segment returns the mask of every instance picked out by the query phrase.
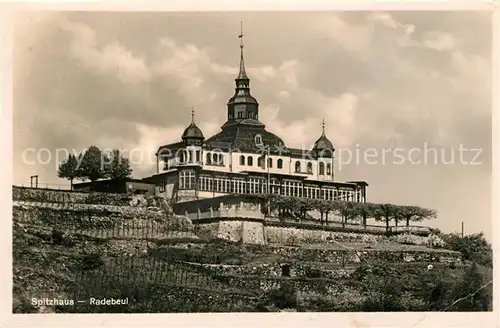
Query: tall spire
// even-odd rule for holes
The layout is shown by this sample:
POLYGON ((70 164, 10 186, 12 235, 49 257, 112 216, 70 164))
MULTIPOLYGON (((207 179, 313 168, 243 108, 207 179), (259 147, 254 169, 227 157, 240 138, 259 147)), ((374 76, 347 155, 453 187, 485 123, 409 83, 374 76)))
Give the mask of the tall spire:
POLYGON ((322 135, 325 135, 325 121, 323 117, 322 122, 322 135))
POLYGON ((237 78, 238 79, 248 79, 247 75, 246 74, 244 62, 243 49, 244 48, 243 39, 244 34, 243 33, 243 26, 242 22, 241 22, 239 38, 240 38, 240 65, 239 74, 237 78))
POLYGON ((194 123, 194 107, 192 107, 191 113, 192 119, 192 123, 194 123))
POLYGON ((241 21, 241 28, 239 36, 240 40, 240 64, 239 73, 235 80, 235 93, 229 100, 227 104, 227 122, 222 126, 229 126, 235 124, 252 124, 252 126, 258 126, 263 124, 258 121, 259 117, 258 112, 258 101, 250 94, 250 80, 247 75, 245 69, 243 51, 244 46, 243 41, 243 25, 241 21))

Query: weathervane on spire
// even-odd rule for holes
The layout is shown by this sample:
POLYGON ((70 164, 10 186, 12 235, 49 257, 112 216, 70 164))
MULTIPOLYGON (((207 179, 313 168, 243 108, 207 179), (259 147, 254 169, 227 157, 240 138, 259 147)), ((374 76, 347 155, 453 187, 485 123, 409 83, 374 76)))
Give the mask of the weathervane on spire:
POLYGON ((192 119, 192 123, 194 123, 194 107, 192 107, 191 113, 192 119))
POLYGON ((248 78, 246 74, 245 69, 243 54, 243 46, 244 48, 243 41, 243 24, 241 20, 241 26, 240 33, 238 36, 240 39, 240 66, 239 73, 237 79, 245 79, 247 80, 248 78))
POLYGON ((325 134, 325 121, 323 117, 322 122, 322 133, 325 134))
POLYGON ((244 37, 243 30, 243 24, 241 20, 240 25, 240 33, 238 37, 239 39, 240 37, 240 48, 243 48, 244 47, 243 42, 243 35, 244 37))

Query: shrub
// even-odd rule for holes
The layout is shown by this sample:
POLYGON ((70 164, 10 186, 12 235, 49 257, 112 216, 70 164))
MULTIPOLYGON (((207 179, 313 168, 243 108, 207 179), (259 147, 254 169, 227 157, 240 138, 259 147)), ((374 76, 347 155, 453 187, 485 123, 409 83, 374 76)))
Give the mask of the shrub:
POLYGON ((444 240, 440 237, 438 235, 432 234, 428 237, 427 241, 427 245, 428 247, 437 248, 443 248, 445 244, 444 240))
POLYGON ((367 243, 376 243, 380 237, 376 235, 366 233, 352 232, 332 232, 329 237, 326 238, 327 241, 331 240, 344 241, 351 241, 367 243))
POLYGON ((291 284, 283 282, 280 288, 270 290, 265 296, 265 300, 269 303, 267 304, 273 305, 279 309, 296 308, 297 304, 297 291, 295 287, 291 284))
POLYGON ((430 228, 430 230, 431 234, 440 235, 442 233, 440 229, 436 228, 430 228))
POLYGON ((293 235, 290 236, 290 237, 286 239, 285 245, 292 246, 297 246, 299 242, 299 240, 297 236, 293 235))
POLYGON ((80 264, 83 270, 92 270, 100 267, 104 265, 104 262, 100 254, 96 253, 92 253, 90 254, 85 254, 80 260, 80 264))
POLYGON ((367 234, 360 234, 360 236, 361 242, 366 243, 377 243, 378 239, 375 235, 367 234))
POLYGON ((428 307, 428 304, 423 299, 416 297, 411 292, 407 291, 406 291, 401 294, 401 295, 399 299, 399 304, 401 308, 402 311, 427 311, 428 307))
POLYGON ((87 204, 92 204, 107 205, 111 203, 110 199, 111 197, 107 195, 99 193, 89 193, 89 195, 85 198, 84 203, 87 204))
POLYGON ((18 297, 14 296, 13 303, 13 307, 12 312, 15 313, 37 313, 39 309, 35 307, 28 298, 24 296, 20 297, 18 297))
POLYGON ((424 241, 422 237, 407 233, 403 233, 405 234, 400 234, 392 237, 392 240, 396 242, 401 244, 414 245, 419 245, 424 244, 424 241))
POLYGON ((337 293, 329 294, 322 294, 315 292, 303 293, 299 299, 299 303, 298 310, 302 312, 322 312, 343 311, 356 312, 360 311, 363 304, 366 298, 360 291, 354 288, 347 286, 337 293))
POLYGON ((460 252, 463 254, 464 260, 469 260, 475 262, 479 264, 484 265, 491 267, 492 265, 492 249, 491 244, 487 242, 482 233, 476 234, 469 235, 462 237, 457 234, 451 234, 443 235, 444 245, 445 248, 460 252))
POLYGON ((52 232, 52 242, 55 244, 63 244, 64 240, 64 232, 60 230, 57 229, 53 229, 52 232))
POLYGON ((305 271, 305 276, 308 278, 321 278, 323 275, 322 271, 316 268, 307 268, 305 271))
POLYGON ((479 266, 474 263, 463 275, 462 280, 456 286, 454 295, 457 299, 464 298, 464 299, 454 305, 448 310, 453 311, 491 311, 492 304, 493 290, 491 284, 486 285, 489 279, 484 269, 482 271, 479 266))

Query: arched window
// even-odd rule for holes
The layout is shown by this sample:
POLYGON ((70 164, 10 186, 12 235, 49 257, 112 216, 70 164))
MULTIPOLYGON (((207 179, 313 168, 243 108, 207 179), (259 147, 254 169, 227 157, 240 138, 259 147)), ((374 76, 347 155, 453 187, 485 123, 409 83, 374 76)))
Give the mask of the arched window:
POLYGON ((248 156, 247 159, 247 165, 249 166, 253 166, 253 158, 252 156, 248 156))
POLYGON ((266 168, 264 166, 264 156, 260 156, 258 159, 258 163, 257 165, 262 168, 266 168))
POLYGON ((218 164, 218 156, 215 152, 212 157, 212 160, 213 164, 216 164, 214 165, 218 164))
POLYGON ((219 154, 218 163, 220 165, 224 165, 224 156, 221 154, 219 154))
POLYGON ((245 165, 245 156, 241 155, 240 158, 240 163, 238 164, 242 165, 245 165))
POLYGON ((268 158, 268 167, 271 168, 273 167, 273 162, 272 158, 268 158))
POLYGON ((179 158, 180 163, 182 163, 186 162, 186 153, 183 149, 180 153, 180 160, 179 158))
POLYGON ((210 165, 211 163, 211 155, 212 154, 208 153, 206 155, 206 164, 210 165))
POLYGON ((329 175, 331 175, 331 164, 328 163, 327 166, 326 174, 329 175))
POLYGON ((282 169, 283 167, 283 161, 282 159, 278 159, 277 163, 277 167, 278 169, 282 169))
POLYGON ((300 161, 296 161, 295 164, 295 172, 301 172, 301 165, 300 161))
POLYGON ((312 164, 313 163, 309 162, 307 164, 307 173, 311 174, 312 172, 312 164))
POLYGON ((319 164, 319 175, 324 175, 325 167, 324 168, 324 164, 325 163, 321 162, 319 164))

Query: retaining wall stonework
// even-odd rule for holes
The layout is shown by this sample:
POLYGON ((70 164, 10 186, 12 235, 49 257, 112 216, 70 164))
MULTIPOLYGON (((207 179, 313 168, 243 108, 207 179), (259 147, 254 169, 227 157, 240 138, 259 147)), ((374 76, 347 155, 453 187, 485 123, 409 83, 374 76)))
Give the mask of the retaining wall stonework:
POLYGON ((194 267, 200 267, 216 275, 229 276, 248 276, 271 277, 278 277, 282 276, 282 267, 284 264, 288 264, 290 268, 290 277, 295 278, 322 278, 339 279, 346 278, 355 271, 354 267, 343 268, 340 266, 334 267, 331 265, 323 263, 317 263, 298 262, 292 261, 294 264, 289 264, 285 262, 277 262, 256 264, 240 265, 220 265, 191 263, 190 265, 194 267))
MULTIPOLYGON (((373 245, 385 243, 398 243, 398 237, 403 235, 390 237, 382 234, 376 234, 357 232, 345 232, 324 230, 321 226, 305 229, 298 227, 292 227, 274 222, 270 222, 264 219, 246 218, 209 218, 207 219, 193 220, 193 223, 204 237, 209 239, 214 238, 218 238, 236 242, 241 242, 250 244, 275 245, 290 245, 294 246, 302 244, 322 244, 339 242, 360 243, 369 245, 373 245)), ((412 235, 412 239, 413 245, 427 245, 430 236, 422 236, 412 235)))
MULTIPOLYGON (((446 263, 461 262, 462 254, 454 251, 434 249, 402 250, 397 250, 365 249, 361 250, 335 249, 320 246, 314 247, 296 247, 272 245, 266 245, 266 252, 276 256, 284 261, 317 262, 329 263, 339 265, 359 264, 365 262, 371 263, 380 261, 393 263, 430 262, 446 263)), ((253 250, 252 246, 248 246, 253 250)))
POLYGON ((211 239, 217 238, 235 242, 241 242, 251 244, 265 244, 265 229, 262 222, 239 220, 217 220, 216 222, 198 223, 195 224, 197 234, 204 237, 204 238, 211 239))
POLYGON ((318 292, 322 294, 338 294, 342 288, 340 281, 319 278, 315 279, 284 278, 279 277, 277 278, 270 277, 234 276, 227 276, 223 278, 227 283, 236 288, 239 288, 247 290, 258 290, 265 292, 274 289, 278 289, 285 283, 291 285, 299 292, 303 293, 318 292))

